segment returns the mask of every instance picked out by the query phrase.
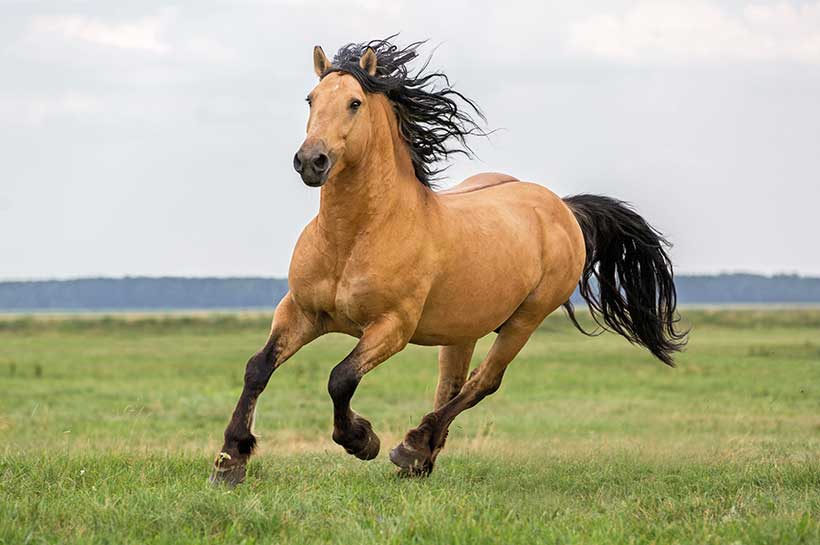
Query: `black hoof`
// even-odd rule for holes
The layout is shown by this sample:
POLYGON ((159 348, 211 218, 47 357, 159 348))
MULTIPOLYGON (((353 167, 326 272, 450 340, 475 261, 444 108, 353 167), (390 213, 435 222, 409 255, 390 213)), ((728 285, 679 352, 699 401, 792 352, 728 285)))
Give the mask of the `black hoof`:
POLYGON ((365 419, 356 415, 350 427, 346 433, 338 433, 334 430, 333 440, 344 448, 348 453, 353 455, 362 460, 372 460, 378 456, 380 449, 380 441, 377 435, 373 432, 371 424, 365 419))
POLYGON ((403 442, 391 450, 389 456, 392 463, 399 467, 399 476, 406 477, 422 477, 427 476, 433 471, 433 463, 429 452, 411 447, 403 442))
POLYGON ((246 473, 246 462, 238 460, 234 462, 226 453, 220 453, 217 458, 209 478, 209 483, 213 486, 225 486, 229 488, 233 488, 244 481, 246 473))
POLYGON ((352 450, 346 449, 348 453, 352 454, 363 461, 371 460, 377 457, 380 451, 380 440, 375 433, 371 432, 368 436, 366 444, 358 450, 352 450))

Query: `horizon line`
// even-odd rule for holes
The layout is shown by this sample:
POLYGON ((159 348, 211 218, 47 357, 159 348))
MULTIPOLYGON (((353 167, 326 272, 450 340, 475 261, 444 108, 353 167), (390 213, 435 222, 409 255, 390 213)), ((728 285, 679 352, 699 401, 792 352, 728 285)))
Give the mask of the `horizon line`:
MULTIPOLYGON (((132 280, 137 279, 160 280, 281 280, 287 280, 287 276, 243 275, 162 275, 130 274, 128 275, 90 275, 55 277, 20 277, 0 278, 0 284, 17 283, 64 282, 96 280, 132 280)), ((735 271, 705 272, 676 272, 675 277, 708 277, 731 276, 754 276, 766 278, 793 277, 804 279, 820 279, 820 274, 804 274, 792 271, 786 272, 765 273, 752 271, 737 270, 735 271)))

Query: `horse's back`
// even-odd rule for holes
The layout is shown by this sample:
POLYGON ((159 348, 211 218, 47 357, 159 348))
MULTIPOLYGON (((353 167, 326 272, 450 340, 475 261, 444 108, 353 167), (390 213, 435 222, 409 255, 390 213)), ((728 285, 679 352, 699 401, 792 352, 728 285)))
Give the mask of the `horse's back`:
POLYGON ((477 337, 498 327, 527 300, 532 307, 534 315, 545 315, 567 300, 579 278, 584 259, 583 237, 572 213, 560 198, 544 186, 520 181, 511 176, 495 173, 485 173, 471 177, 451 189, 437 193, 441 220, 436 246, 440 257, 439 268, 421 324, 422 330, 462 330, 465 337, 477 337))
MULTIPOLYGON (((543 185, 523 181, 506 174, 491 172, 473 175, 455 186, 437 193, 439 200, 446 209, 455 212, 455 216, 465 212, 472 217, 479 213, 487 219, 487 215, 502 215, 514 218, 518 222, 531 222, 536 219, 539 223, 548 223, 550 227, 577 231, 577 224, 573 215, 561 198, 543 185)), ((518 236, 519 233, 509 233, 518 236)), ((504 233, 498 233, 503 237, 504 233)))
POLYGON ((479 173, 469 177, 453 187, 443 190, 438 193, 439 196, 467 193, 507 183, 521 181, 516 178, 502 173, 490 172, 479 173))

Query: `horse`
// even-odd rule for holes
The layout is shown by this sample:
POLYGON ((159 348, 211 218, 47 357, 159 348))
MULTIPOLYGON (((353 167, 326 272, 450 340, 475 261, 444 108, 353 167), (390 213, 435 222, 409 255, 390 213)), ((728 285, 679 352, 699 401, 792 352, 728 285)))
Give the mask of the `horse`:
POLYGON ((478 123, 485 118, 475 103, 451 87, 445 73, 428 71, 428 64, 411 74, 408 64, 419 56, 420 41, 402 48, 390 42, 391 38, 343 46, 330 61, 318 45, 312 57, 319 82, 306 98, 310 108, 305 139, 292 162, 305 185, 320 189, 320 210, 298 238, 289 269, 289 290, 275 309, 268 341, 246 363, 243 389, 224 433, 224 443, 214 463, 210 481, 234 486, 245 479, 247 465, 257 443, 253 430, 257 401, 275 371, 307 343, 332 331, 358 337, 356 347, 331 370, 327 388, 333 404, 333 440, 362 461, 377 457, 381 443, 368 420, 351 409, 351 400, 362 378, 410 343, 438 347, 439 376, 432 409, 388 455, 403 476, 429 476, 455 418, 499 389, 507 367, 547 316, 563 305, 571 321, 580 329, 570 299, 577 286, 598 324, 642 346, 667 365, 673 366, 673 354, 684 346, 686 333, 677 330, 676 294, 667 240, 626 203, 606 196, 578 195, 562 199, 544 186, 499 173, 480 173, 445 191, 434 191, 440 163, 454 153, 471 154, 466 137, 485 133, 478 123), (477 340, 495 331, 497 336, 481 363, 467 376, 477 340))

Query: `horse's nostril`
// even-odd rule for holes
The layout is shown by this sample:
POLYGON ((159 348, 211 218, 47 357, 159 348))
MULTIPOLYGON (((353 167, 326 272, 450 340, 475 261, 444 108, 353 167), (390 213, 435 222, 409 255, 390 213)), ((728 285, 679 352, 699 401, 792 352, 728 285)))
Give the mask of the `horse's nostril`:
POLYGON ((319 153, 313 160, 313 165, 317 172, 323 172, 327 168, 329 164, 329 157, 323 153, 319 153))
POLYGON ((303 166, 302 162, 299 157, 298 153, 294 155, 293 162, 294 169, 299 173, 301 173, 303 168, 303 166))

